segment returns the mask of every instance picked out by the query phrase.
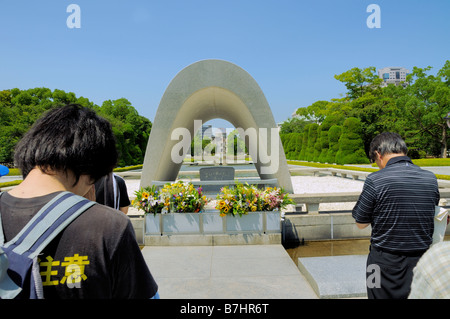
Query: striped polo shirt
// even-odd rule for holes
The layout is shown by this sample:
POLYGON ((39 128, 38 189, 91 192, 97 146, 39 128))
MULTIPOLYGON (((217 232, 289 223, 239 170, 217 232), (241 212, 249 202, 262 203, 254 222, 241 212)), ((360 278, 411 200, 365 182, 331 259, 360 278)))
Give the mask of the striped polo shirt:
POLYGON ((434 227, 435 206, 439 203, 440 196, 436 177, 432 172, 424 170, 413 164, 408 156, 398 156, 389 160, 385 168, 368 175, 361 194, 353 210, 352 214, 357 223, 370 223, 372 227, 371 245, 382 250, 395 253, 409 253, 428 249, 431 244, 434 227))

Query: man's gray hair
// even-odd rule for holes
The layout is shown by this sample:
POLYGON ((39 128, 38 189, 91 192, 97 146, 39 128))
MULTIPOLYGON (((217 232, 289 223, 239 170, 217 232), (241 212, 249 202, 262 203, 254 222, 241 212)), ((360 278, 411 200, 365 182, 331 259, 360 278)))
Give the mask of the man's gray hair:
POLYGON ((369 157, 374 162, 376 158, 375 150, 381 155, 392 154, 407 154, 408 150, 406 144, 399 134, 395 133, 388 132, 384 132, 375 137, 372 141, 370 145, 369 157))

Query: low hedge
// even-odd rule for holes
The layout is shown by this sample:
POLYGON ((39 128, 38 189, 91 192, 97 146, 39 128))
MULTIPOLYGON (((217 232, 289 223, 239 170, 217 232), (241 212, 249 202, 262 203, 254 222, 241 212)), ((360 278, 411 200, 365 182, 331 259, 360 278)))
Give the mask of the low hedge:
POLYGON ((22 181, 23 180, 17 180, 15 181, 0 183, 0 189, 3 188, 15 186, 19 185, 22 181))
POLYGON ((141 163, 140 165, 128 166, 126 167, 116 168, 112 171, 117 172, 129 171, 131 170, 142 169, 143 167, 143 166, 141 163))
MULTIPOLYGON (((420 166, 421 167, 440 166, 450 166, 450 158, 430 158, 428 159, 413 159, 412 162, 416 165, 420 166)), ((376 165, 374 162, 371 166, 376 167, 376 165)))
MULTIPOLYGON (((378 171, 378 169, 367 168, 361 167, 349 166, 330 164, 315 163, 309 162, 291 161, 287 161, 288 164, 303 166, 321 168, 331 168, 342 169, 358 171, 373 172, 378 171)), ((445 175, 435 174, 438 179, 445 180, 450 180, 450 175, 445 175)), ((421 166, 421 165, 418 165, 415 161, 417 160, 413 160, 413 161, 416 165, 421 166)), ((422 165, 424 166, 436 166, 434 165, 422 165)), ((450 166, 450 165, 440 165, 443 166, 450 166)), ((427 164, 431 163, 431 161, 429 162, 425 164, 427 164)), ((428 162, 428 159, 424 160, 428 162)))
POLYGON ((309 162, 293 161, 289 161, 288 159, 287 163, 290 164, 295 165, 312 167, 319 168, 332 168, 341 169, 352 170, 357 171, 372 172, 378 171, 378 169, 367 168, 361 167, 349 166, 345 165, 327 164, 309 162))

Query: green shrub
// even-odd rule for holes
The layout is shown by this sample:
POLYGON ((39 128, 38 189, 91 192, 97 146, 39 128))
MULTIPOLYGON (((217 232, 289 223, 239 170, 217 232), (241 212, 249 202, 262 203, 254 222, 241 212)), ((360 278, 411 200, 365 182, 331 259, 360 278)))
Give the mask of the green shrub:
POLYGON ((378 168, 369 168, 353 166, 349 166, 330 164, 318 163, 314 163, 298 161, 287 161, 287 164, 302 166, 320 168, 330 168, 343 169, 355 171, 371 172, 375 172, 379 170, 378 168))
POLYGON ((287 133, 289 134, 284 134, 280 135, 280 136, 284 150, 287 159, 292 159, 294 160, 298 158, 301 148, 301 133, 287 133))
POLYGON ((315 144, 317 140, 317 133, 319 125, 315 123, 311 123, 309 126, 308 131, 308 142, 306 152, 306 160, 309 161, 314 161, 315 144))
POLYGON ((318 162, 323 163, 325 163, 327 160, 327 156, 329 148, 328 131, 328 130, 321 129, 320 138, 321 152, 318 158, 318 162))
POLYGON ((21 180, 17 180, 15 181, 0 183, 0 189, 3 188, 14 186, 20 185, 19 184, 23 181, 21 180))
POLYGON ((307 126, 305 126, 305 130, 302 134, 301 132, 302 140, 302 144, 300 153, 299 158, 299 160, 306 160, 306 153, 308 141, 308 130, 307 126))
POLYGON ((370 163, 364 150, 364 145, 363 141, 361 137, 362 130, 361 123, 359 119, 352 117, 348 117, 344 122, 341 136, 339 140, 339 149, 336 155, 336 164, 366 164, 370 163))
POLYGON ((10 167, 8 176, 21 176, 22 174, 21 170, 17 168, 11 168, 10 167))
MULTIPOLYGON (((426 159, 412 159, 412 162, 416 165, 421 167, 434 166, 450 166, 450 158, 430 158, 426 159)), ((376 163, 373 163, 372 166, 375 167, 377 166, 376 163)))
POLYGON ((415 159, 414 158, 413 163, 419 166, 450 166, 450 158, 431 158, 429 159, 415 159))
POLYGON ((336 161, 336 155, 339 149, 339 139, 342 131, 342 127, 338 125, 335 125, 331 126, 328 132, 328 149, 325 162, 330 163, 335 163, 336 161))
POLYGON ((337 125, 341 120, 341 116, 332 115, 328 115, 324 120, 321 125, 321 128, 319 136, 320 144, 320 154, 317 161, 321 163, 326 163, 329 149, 329 136, 328 138, 330 128, 334 125, 337 125))
POLYGON ((316 141, 314 145, 314 150, 313 161, 315 162, 319 162, 319 158, 321 153, 322 147, 321 139, 320 138, 321 136, 322 126, 318 126, 317 129, 317 136, 316 141))
POLYGON ((142 169, 143 165, 141 164, 139 165, 130 166, 124 167, 116 168, 112 171, 116 172, 120 172, 132 170, 138 169, 142 169))

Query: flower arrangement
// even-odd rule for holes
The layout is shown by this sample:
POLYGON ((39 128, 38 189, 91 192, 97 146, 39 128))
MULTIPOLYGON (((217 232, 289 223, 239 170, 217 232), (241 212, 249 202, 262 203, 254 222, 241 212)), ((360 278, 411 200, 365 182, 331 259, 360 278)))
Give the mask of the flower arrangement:
POLYGON ((204 207, 208 202, 208 199, 203 195, 201 187, 195 188, 192 183, 185 183, 182 181, 171 184, 166 184, 161 191, 163 198, 170 203, 170 211, 178 213, 196 213, 201 212, 204 207))
POLYGON ((162 213, 162 211, 166 206, 165 200, 162 199, 155 185, 151 186, 145 187, 135 192, 136 197, 131 204, 139 210, 143 210, 145 214, 154 213, 152 214, 162 213))
POLYGON ((182 181, 166 184, 159 192, 156 186, 145 187, 135 192, 136 198, 133 200, 132 205, 146 214, 151 213, 155 214, 162 213, 162 214, 171 212, 176 213, 196 213, 201 212, 204 207, 208 202, 208 199, 202 194, 202 188, 195 188, 192 183, 185 183, 182 181))
POLYGON ((261 211, 269 211, 280 210, 293 203, 293 202, 284 191, 282 188, 273 187, 269 187, 263 190, 258 189, 255 185, 242 184, 238 184, 232 187, 226 186, 221 189, 221 193, 217 194, 217 202, 216 207, 220 212, 220 217, 229 214, 242 216, 250 212, 261 211))

